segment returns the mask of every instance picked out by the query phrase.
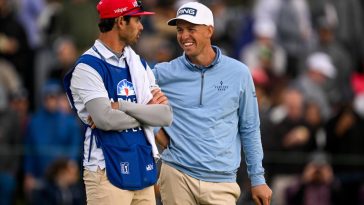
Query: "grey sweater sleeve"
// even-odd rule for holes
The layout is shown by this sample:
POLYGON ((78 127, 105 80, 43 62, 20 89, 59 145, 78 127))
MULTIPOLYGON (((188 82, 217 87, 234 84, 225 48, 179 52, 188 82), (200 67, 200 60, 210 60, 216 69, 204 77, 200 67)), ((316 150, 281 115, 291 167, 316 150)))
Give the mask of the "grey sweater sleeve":
POLYGON ((135 118, 140 122, 145 125, 154 126, 170 126, 172 122, 172 119, 173 115, 171 107, 169 105, 155 104, 145 105, 123 101, 119 101, 119 109, 122 111, 135 118))
POLYGON ((96 127, 102 130, 109 131, 111 130, 120 131, 141 126, 137 119, 119 110, 112 109, 110 102, 108 98, 96 98, 89 101, 85 104, 87 110, 92 118, 93 122, 95 123, 96 127))

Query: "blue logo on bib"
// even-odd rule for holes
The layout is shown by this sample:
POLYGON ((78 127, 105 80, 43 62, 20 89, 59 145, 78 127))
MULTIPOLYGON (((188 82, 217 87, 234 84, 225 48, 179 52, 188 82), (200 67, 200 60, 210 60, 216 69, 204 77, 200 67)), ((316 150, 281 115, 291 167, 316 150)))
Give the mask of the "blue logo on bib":
POLYGON ((125 79, 123 80, 122 80, 118 83, 117 88, 117 95, 122 96, 128 97, 131 96, 135 95, 135 90, 134 92, 133 84, 125 79))

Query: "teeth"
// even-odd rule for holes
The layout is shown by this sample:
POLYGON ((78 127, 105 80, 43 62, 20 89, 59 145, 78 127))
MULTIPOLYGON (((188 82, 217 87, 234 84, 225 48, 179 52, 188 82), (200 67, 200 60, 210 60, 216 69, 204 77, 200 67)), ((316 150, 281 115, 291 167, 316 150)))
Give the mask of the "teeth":
POLYGON ((190 46, 194 43, 184 43, 184 46, 190 46))

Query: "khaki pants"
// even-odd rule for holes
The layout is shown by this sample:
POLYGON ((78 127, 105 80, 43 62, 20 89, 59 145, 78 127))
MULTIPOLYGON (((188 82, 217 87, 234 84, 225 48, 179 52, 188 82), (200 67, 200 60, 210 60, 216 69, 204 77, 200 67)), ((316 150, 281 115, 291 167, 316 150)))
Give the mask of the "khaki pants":
POLYGON ((161 169, 161 171, 158 183, 159 183, 161 196, 163 205, 195 205, 200 204, 231 205, 235 205, 237 200, 240 195, 240 188, 236 182, 232 183, 221 183, 207 182, 196 179, 189 176, 175 169, 168 165, 163 163, 161 169))
POLYGON ((96 173, 88 170, 84 170, 84 181, 86 189, 87 203, 89 205, 155 205, 156 203, 154 188, 154 186, 147 187, 141 190, 133 191, 125 190, 118 188, 111 184, 107 178, 105 171, 98 169, 96 173))

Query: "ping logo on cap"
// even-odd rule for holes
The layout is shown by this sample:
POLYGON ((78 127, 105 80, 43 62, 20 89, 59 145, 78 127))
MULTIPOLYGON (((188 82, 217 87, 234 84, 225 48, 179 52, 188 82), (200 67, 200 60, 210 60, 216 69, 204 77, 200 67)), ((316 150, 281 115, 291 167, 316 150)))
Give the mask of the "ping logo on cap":
POLYGON ((178 11, 178 15, 177 16, 183 15, 187 15, 196 16, 197 12, 197 10, 193 8, 192 8, 184 7, 186 8, 182 8, 178 11))

